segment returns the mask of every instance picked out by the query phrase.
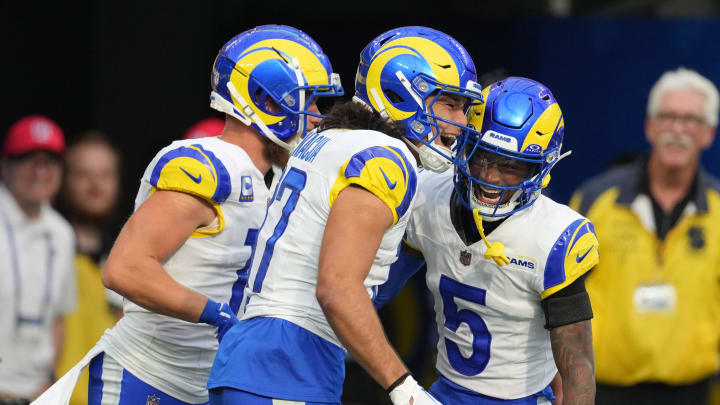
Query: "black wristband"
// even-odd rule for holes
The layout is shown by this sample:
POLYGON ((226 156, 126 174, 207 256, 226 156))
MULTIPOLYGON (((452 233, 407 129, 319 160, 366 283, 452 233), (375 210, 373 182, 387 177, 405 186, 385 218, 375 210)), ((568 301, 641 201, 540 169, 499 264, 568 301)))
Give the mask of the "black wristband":
POLYGON ((403 383, 407 377, 411 376, 411 372, 407 372, 401 376, 386 389, 386 391, 388 394, 395 389, 395 388, 403 383))

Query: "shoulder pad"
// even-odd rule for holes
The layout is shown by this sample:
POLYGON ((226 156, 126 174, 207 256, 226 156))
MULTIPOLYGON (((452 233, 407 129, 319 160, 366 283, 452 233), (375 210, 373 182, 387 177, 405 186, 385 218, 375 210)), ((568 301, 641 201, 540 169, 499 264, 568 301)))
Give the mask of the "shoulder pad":
POLYGON ((370 191, 387 204, 393 213, 394 223, 407 212, 417 189, 417 176, 415 168, 408 160, 400 149, 392 146, 374 146, 362 150, 356 153, 341 167, 336 180, 330 191, 329 201, 331 206, 340 191, 351 184, 356 184, 370 191))
POLYGON ((169 151, 159 158, 152 171, 150 178, 151 185, 156 189, 178 191, 191 194, 215 203, 222 203, 227 199, 231 191, 231 182, 229 173, 221 161, 210 151, 202 148, 198 143, 188 146, 183 146, 169 151))
POLYGON ((599 262, 598 241, 593 224, 584 217, 575 221, 566 227, 553 246, 547 259, 544 271, 543 288, 541 295, 543 299, 568 285, 595 266, 599 262))

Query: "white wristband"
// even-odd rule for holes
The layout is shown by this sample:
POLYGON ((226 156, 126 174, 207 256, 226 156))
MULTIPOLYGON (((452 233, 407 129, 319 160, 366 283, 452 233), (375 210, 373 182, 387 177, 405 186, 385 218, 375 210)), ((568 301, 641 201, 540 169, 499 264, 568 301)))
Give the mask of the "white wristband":
POLYGON ((430 394, 423 389, 412 376, 407 376, 403 382, 403 383, 394 388, 389 394, 391 400, 394 405, 409 405, 412 398, 413 400, 413 405, 438 405, 442 404, 438 401, 430 394))

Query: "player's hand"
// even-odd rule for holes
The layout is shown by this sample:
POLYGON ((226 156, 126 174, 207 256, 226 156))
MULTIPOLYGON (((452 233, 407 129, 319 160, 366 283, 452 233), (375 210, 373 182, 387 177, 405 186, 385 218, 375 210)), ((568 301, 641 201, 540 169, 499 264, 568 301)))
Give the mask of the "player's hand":
POLYGON ((231 309, 227 303, 218 303, 208 299, 205 307, 200 317, 199 322, 210 324, 218 328, 217 333, 217 338, 220 343, 224 336, 233 326, 239 322, 235 314, 231 309))
POLYGON ((392 390, 389 395, 393 405, 440 405, 442 404, 429 393, 422 388, 412 376, 407 376, 403 382, 392 390))

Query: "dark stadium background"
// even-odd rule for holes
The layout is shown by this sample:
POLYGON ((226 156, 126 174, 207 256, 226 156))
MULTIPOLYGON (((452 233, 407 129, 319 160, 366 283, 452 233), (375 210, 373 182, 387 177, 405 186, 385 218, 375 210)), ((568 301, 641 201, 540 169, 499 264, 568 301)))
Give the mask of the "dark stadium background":
MULTIPOLYGON (((124 157, 125 215, 129 214, 141 171, 159 149, 180 136, 192 123, 215 114, 208 106, 210 68, 217 51, 231 36, 259 24, 278 23, 293 25, 307 32, 321 44, 343 81, 347 96, 352 95, 354 74, 360 50, 370 39, 387 29, 403 25, 427 25, 449 33, 464 44, 473 57, 483 83, 505 75, 522 75, 541 81, 552 89, 566 117, 565 150, 572 149, 574 154, 554 169, 550 192, 557 201, 567 202, 574 188, 621 157, 645 151, 644 116, 649 88, 663 71, 682 65, 696 70, 720 85, 720 25, 718 0, 655 1, 647 0, 537 0, 405 2, 316 2, 211 0, 202 2, 166 1, 128 2, 87 0, 67 2, 0 2, 1 126, 3 136, 10 124, 25 114, 42 113, 56 120, 70 138, 90 128, 105 131, 120 148, 124 157)), ((433 338, 424 332, 423 316, 415 302, 423 301, 418 292, 406 292, 405 304, 400 303, 382 313, 385 318, 403 319, 403 323, 388 322, 388 330, 413 368, 427 381, 433 378, 427 342, 433 338)), ((720 175, 719 143, 703 156, 705 165, 716 175, 720 175)), ((366 395, 373 390, 362 384, 357 391, 366 395)))

